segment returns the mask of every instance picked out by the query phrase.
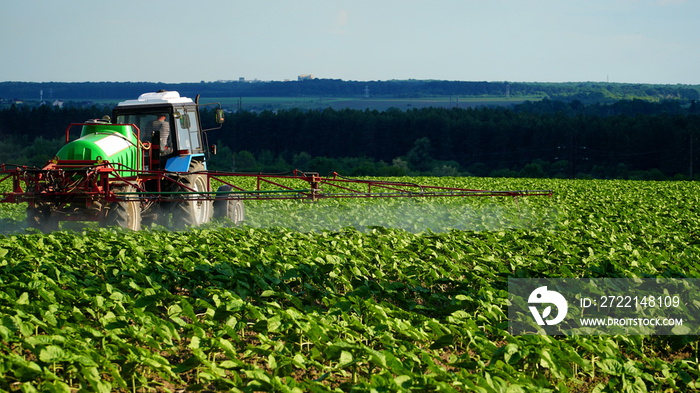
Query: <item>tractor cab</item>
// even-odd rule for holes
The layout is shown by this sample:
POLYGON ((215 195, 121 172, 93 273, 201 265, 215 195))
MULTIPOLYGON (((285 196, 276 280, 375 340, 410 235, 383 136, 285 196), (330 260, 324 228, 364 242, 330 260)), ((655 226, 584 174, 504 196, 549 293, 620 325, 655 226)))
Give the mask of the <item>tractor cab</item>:
MULTIPOLYGON (((172 91, 159 91, 161 92, 143 94, 137 99, 120 102, 113 110, 113 121, 118 124, 134 124, 139 128, 141 142, 150 143, 151 147, 146 160, 146 169, 153 170, 164 170, 174 172, 187 172, 193 158, 200 162, 205 162, 206 144, 206 136, 201 128, 198 107, 198 103, 189 98, 180 96, 178 92, 172 91)), ((217 122, 219 118, 219 111, 217 111, 217 122)))

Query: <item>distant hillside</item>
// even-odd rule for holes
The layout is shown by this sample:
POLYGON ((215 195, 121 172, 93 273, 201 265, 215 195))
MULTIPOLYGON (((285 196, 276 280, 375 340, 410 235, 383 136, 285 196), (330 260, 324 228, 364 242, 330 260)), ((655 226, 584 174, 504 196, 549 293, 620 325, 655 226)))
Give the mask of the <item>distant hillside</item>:
POLYGON ((332 79, 314 79, 301 81, 243 82, 209 82, 172 84, 168 83, 136 82, 83 82, 77 83, 49 82, 0 82, 0 99, 6 101, 16 99, 38 101, 41 93, 44 100, 100 100, 111 99, 118 100, 135 97, 144 92, 162 90, 176 90, 184 95, 192 97, 199 94, 205 97, 331 97, 414 98, 443 96, 470 97, 538 97, 564 101, 578 100, 585 104, 617 101, 621 99, 639 99, 651 101, 676 100, 687 102, 700 99, 700 85, 663 85, 590 82, 576 83, 471 82, 461 81, 407 80, 375 81, 347 81, 332 79))

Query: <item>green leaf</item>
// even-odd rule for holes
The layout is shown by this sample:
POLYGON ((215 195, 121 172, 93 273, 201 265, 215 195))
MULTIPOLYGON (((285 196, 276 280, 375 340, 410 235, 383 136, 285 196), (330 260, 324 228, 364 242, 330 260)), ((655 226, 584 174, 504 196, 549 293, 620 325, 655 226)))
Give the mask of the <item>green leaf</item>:
POLYGON ((48 345, 40 350, 39 359, 44 362, 51 363, 59 362, 69 360, 70 356, 64 349, 58 346, 54 345, 48 345))
POLYGON ((410 386, 411 376, 407 375, 400 375, 394 378, 394 383, 400 387, 405 388, 410 386))
POLYGON ((23 292, 18 299, 17 298, 16 304, 21 305, 28 305, 29 303, 29 295, 27 292, 23 292))
POLYGON ((12 372, 16 377, 22 380, 31 380, 37 377, 43 372, 41 367, 36 363, 32 361, 29 361, 18 355, 13 353, 9 355, 12 372))
POLYGON ((625 392, 634 393, 646 393, 648 392, 647 387, 644 381, 639 377, 635 377, 633 383, 631 384, 626 384, 625 388, 625 392))
POLYGON ((196 368, 203 363, 194 355, 189 357, 180 363, 176 365, 171 370, 176 373, 185 373, 196 368))
POLYGON ((340 354, 339 362, 339 366, 343 367, 348 365, 353 362, 353 357, 351 353, 347 351, 343 350, 340 354))
POLYGON ((617 376, 622 374, 624 370, 623 364, 621 363, 619 359, 615 358, 607 358, 602 360, 597 363, 598 366, 604 373, 617 376))
POLYGON ((224 369, 239 369, 245 366, 246 365, 242 362, 235 360, 226 360, 219 363, 218 366, 224 369))
MULTIPOLYGON (((70 393, 74 391, 71 386, 66 383, 62 381, 50 381, 42 384, 41 389, 42 392, 55 393, 70 393)), ((21 390, 25 391, 24 389, 21 390)))
POLYGON ((200 337, 196 336, 193 336, 191 339, 190 344, 187 346, 191 349, 199 349, 201 340, 200 337))
POLYGON ((691 330, 689 326, 685 325, 675 325, 671 330, 671 332, 675 335, 687 335, 691 334, 691 330))
POLYGON ((439 349, 450 346, 454 344, 455 339, 454 335, 450 334, 446 334, 441 336, 432 343, 430 347, 432 349, 439 349))
POLYGON ((103 393, 107 393, 111 392, 112 388, 111 384, 107 381, 103 380, 102 379, 98 370, 96 367, 87 367, 82 369, 82 373, 83 377, 87 380, 93 391, 103 393))
POLYGON ((566 365, 556 361, 552 358, 552 354, 550 350, 546 349, 542 349, 539 354, 540 354, 540 365, 550 370, 550 371, 555 377, 562 380, 565 376, 562 370, 566 365))
POLYGON ((387 368, 387 362, 386 355, 383 353, 379 351, 372 349, 368 349, 367 351, 369 352, 370 356, 370 361, 374 364, 378 366, 383 368, 387 368))
POLYGON ((511 363, 511 359, 513 362, 517 362, 520 358, 521 357, 517 355, 519 351, 519 349, 518 345, 513 343, 510 343, 505 346, 503 353, 504 362, 507 363, 511 363))
POLYGON ((277 369, 277 362, 273 354, 269 354, 267 358, 268 366, 269 369, 274 371, 275 370, 277 369))

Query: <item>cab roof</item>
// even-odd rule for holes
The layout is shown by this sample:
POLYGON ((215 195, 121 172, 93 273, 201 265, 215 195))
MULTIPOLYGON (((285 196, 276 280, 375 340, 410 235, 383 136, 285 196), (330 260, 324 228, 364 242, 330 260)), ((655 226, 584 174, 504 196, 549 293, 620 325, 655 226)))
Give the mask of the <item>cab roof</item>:
POLYGON ((135 105, 168 104, 178 104, 193 103, 193 100, 187 97, 181 97, 177 91, 163 91, 159 92, 151 92, 142 94, 135 100, 128 100, 120 102, 117 107, 131 106, 135 105))

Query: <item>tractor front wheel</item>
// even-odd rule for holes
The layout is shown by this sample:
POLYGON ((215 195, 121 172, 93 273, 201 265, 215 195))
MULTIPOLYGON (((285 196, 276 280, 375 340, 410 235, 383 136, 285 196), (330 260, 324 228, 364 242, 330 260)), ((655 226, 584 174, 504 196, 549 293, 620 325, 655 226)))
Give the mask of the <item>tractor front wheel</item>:
POLYGON ((197 226, 210 222, 212 215, 212 202, 208 193, 210 190, 206 175, 198 173, 205 171, 203 164, 197 162, 193 162, 189 169, 189 174, 182 177, 179 180, 182 185, 179 191, 184 193, 181 201, 176 202, 172 209, 172 216, 173 226, 177 229, 197 226), (198 192, 203 192, 203 194, 198 194, 198 192))
MULTIPOLYGON (((112 203, 108 208, 105 217, 101 222, 101 226, 105 227, 110 226, 116 226, 130 230, 137 231, 141 229, 141 207, 138 199, 126 200, 112 203)), ((134 192, 137 190, 132 186, 127 186, 119 189, 117 192, 134 192)), ((134 195, 126 195, 126 198, 134 198, 134 195)))

